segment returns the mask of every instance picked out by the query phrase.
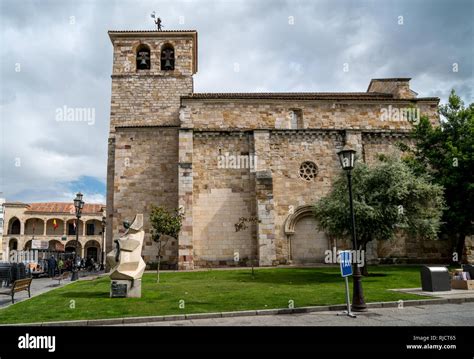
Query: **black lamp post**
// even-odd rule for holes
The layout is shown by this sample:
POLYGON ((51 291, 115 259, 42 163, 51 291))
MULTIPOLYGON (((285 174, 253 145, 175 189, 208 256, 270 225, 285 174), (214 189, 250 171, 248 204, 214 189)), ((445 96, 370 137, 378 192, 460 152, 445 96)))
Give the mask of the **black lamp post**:
POLYGON ((101 270, 104 270, 105 268, 105 237, 106 219, 106 214, 105 207, 102 212, 102 251, 101 255, 102 259, 101 264, 101 270))
MULTIPOLYGON (((355 218, 353 206, 352 181, 352 177, 351 172, 355 164, 355 158, 356 150, 345 148, 337 153, 338 154, 341 166, 346 172, 348 179, 349 196, 352 233, 352 242, 354 251, 358 251, 356 232, 355 218)), ((353 289, 352 310, 356 312, 367 311, 367 306, 364 300, 361 278, 362 277, 358 263, 353 263, 353 289)))
POLYGON ((79 270, 77 266, 77 254, 79 239, 79 220, 81 216, 82 210, 84 205, 84 201, 82 201, 83 195, 82 193, 78 192, 75 199, 74 200, 75 211, 76 215, 76 237, 75 250, 73 259, 72 272, 71 281, 73 281, 78 280, 79 276, 79 270))

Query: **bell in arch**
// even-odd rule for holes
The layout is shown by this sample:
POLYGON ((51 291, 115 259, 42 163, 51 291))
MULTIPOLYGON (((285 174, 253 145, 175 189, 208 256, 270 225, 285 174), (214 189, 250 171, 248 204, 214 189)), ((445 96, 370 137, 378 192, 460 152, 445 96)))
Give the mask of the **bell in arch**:
POLYGON ((141 70, 142 69, 150 69, 150 54, 149 50, 145 48, 138 51, 137 54, 136 61, 137 69, 141 70))
POLYGON ((171 47, 167 47, 162 50, 161 57, 161 69, 164 70, 174 70, 174 62, 175 60, 174 55, 174 51, 171 47))

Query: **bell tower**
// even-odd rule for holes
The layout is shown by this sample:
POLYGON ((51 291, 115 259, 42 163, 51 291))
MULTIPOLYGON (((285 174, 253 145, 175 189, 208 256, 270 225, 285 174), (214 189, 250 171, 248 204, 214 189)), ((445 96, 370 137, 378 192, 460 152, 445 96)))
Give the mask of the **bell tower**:
MULTIPOLYGON (((197 71, 197 34, 196 30, 156 31, 108 31, 113 47, 113 57, 111 103, 107 172, 107 221, 106 242, 107 250, 111 250, 113 241, 122 228, 122 222, 140 213, 144 214, 144 228, 146 233, 142 255, 146 262, 153 262, 156 257, 156 248, 151 239, 148 222, 151 205, 167 207, 173 209, 178 207, 178 164, 179 112, 181 97, 193 93, 193 76, 197 71)), ((170 262, 177 261, 177 248, 175 253, 171 253, 167 259, 170 262)))
POLYGON ((116 126, 145 125, 178 125, 178 113, 181 96, 190 95, 193 91, 193 76, 197 71, 197 31, 109 31, 108 33, 113 45, 112 97, 111 110, 111 133, 116 126))

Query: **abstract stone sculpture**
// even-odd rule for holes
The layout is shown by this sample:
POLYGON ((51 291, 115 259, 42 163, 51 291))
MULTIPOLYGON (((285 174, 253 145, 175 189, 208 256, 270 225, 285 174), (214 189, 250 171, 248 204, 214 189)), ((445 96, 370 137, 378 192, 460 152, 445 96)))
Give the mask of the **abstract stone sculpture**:
POLYGON ((146 265, 141 256, 142 246, 144 238, 143 223, 143 214, 137 214, 131 224, 123 223, 127 229, 121 238, 114 241, 116 246, 114 250, 108 253, 107 258, 107 263, 111 269, 111 297, 141 297, 141 279, 146 265))

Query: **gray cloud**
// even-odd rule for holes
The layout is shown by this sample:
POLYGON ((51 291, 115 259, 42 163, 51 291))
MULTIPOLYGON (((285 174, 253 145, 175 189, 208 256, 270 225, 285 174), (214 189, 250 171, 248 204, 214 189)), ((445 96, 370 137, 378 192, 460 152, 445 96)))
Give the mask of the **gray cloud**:
MULTIPOLYGON (((197 0, 179 1, 48 1, 2 0, 0 20, 1 37, 0 92, 1 167, 0 189, 9 200, 47 200, 64 199, 72 192, 68 185, 82 176, 90 176, 105 182, 112 60, 112 48, 106 31, 110 29, 154 29, 150 14, 154 9, 162 17, 165 29, 196 29, 199 33, 199 71, 195 78, 195 92, 230 91, 365 91, 371 78, 408 76, 413 78, 411 87, 422 96, 439 96, 445 102, 451 89, 455 88, 466 102, 473 102, 473 1, 352 1, 203 1, 197 0), (95 123, 56 121, 56 110, 65 106, 95 109, 95 123), (458 64, 459 72, 452 72, 453 63, 458 64), (349 72, 342 71, 345 63, 349 64, 349 72), (14 71, 17 63, 22 67, 20 72, 14 71), (239 72, 234 72, 234 63, 238 63, 239 72), (403 25, 399 25, 399 16, 403 16, 403 25), (180 16, 184 17, 184 24, 179 23, 180 16)), ((91 197, 100 198, 100 194, 90 192, 91 197)))

